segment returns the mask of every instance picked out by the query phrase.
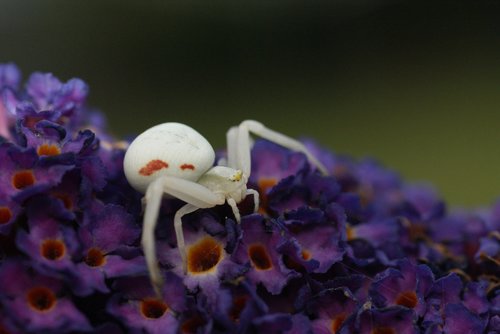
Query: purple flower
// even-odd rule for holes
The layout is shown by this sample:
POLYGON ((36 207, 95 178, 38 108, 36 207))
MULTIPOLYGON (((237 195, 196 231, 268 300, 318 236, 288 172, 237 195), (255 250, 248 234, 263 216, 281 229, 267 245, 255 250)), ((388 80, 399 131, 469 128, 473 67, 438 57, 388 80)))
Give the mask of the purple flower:
POLYGON ((61 180, 65 173, 73 167, 62 165, 57 165, 45 166, 39 159, 34 148, 28 148, 24 149, 10 143, 0 143, 0 159, 2 163, 0 178, 0 198, 10 198, 17 202, 21 202, 33 195, 42 193, 57 185, 61 180))
POLYGON ((286 267, 283 261, 283 256, 277 252, 277 248, 284 240, 281 229, 278 225, 273 223, 267 224, 262 216, 256 214, 242 218, 241 224, 242 232, 242 238, 233 255, 233 259, 238 263, 250 267, 246 277, 254 284, 261 283, 271 294, 279 294, 290 279, 297 276, 296 272, 286 267))
POLYGON ((149 282, 149 277, 143 276, 122 278, 115 281, 113 288, 116 293, 110 301, 107 308, 108 312, 122 321, 129 328, 134 332, 139 333, 141 329, 149 333, 178 333, 179 322, 174 315, 185 310, 186 306, 186 299, 185 290, 181 278, 170 272, 164 278, 166 283, 163 288, 161 300, 156 296, 149 282))
POLYGON ((287 255, 287 266, 295 269, 297 265, 304 267, 307 271, 312 272, 324 273, 336 262, 341 260, 345 252, 345 215, 342 208, 335 203, 331 203, 324 211, 303 207, 288 213, 283 225, 287 227, 290 234, 286 240, 278 248, 279 252, 287 255))
POLYGON ((373 301, 376 306, 381 308, 385 307, 398 305, 415 310, 416 315, 423 316, 427 307, 425 299, 434 282, 434 277, 432 272, 428 266, 424 265, 415 265, 406 260, 399 262, 399 270, 390 268, 377 275, 371 287, 371 296, 373 301))
POLYGON ((72 259, 80 246, 74 229, 49 216, 44 212, 31 212, 28 216, 29 233, 21 229, 17 234, 16 243, 19 249, 28 255, 33 262, 33 266, 40 272, 50 275, 55 275, 55 273, 69 273, 74 270, 75 265, 72 259))
POLYGON ((427 310, 423 318, 425 327, 436 324, 443 325, 445 320, 445 310, 447 305, 460 303, 460 293, 462 290, 463 285, 458 275, 452 273, 435 281, 426 298, 427 310))
MULTIPOLYGON (((160 262, 166 266, 172 268, 171 270, 181 277, 186 287, 191 291, 195 291, 199 289, 203 295, 207 298, 209 307, 214 307, 218 298, 218 290, 222 281, 236 279, 246 268, 233 262, 230 256, 225 249, 228 240, 222 236, 208 234, 204 229, 198 227, 198 229, 190 228, 189 224, 185 224, 184 233, 187 257, 186 272, 184 270, 181 257, 177 248, 172 248, 165 244, 158 246, 161 251, 160 258, 160 262)), ((204 225, 210 225, 212 218, 207 217, 204 225)))
POLYGON ((265 302, 259 297, 254 286, 244 281, 239 284, 226 283, 221 287, 213 318, 215 319, 217 326, 224 329, 224 332, 247 332, 251 327, 253 321, 259 317, 267 314, 269 309, 265 302))
POLYGON ((354 316, 355 313, 359 306, 359 303, 349 289, 345 287, 324 289, 312 297, 308 303, 308 311, 314 314, 312 325, 315 333, 337 333, 348 323, 347 319, 354 316))
POLYGON ((94 290, 105 293, 109 291, 104 279, 142 274, 147 272, 144 258, 140 256, 129 257, 131 253, 130 246, 137 243, 140 233, 139 227, 134 224, 133 219, 122 207, 114 205, 104 205, 95 201, 93 206, 85 217, 83 223, 79 230, 79 238, 82 244, 80 255, 80 262, 76 266, 75 293, 83 296, 91 294, 94 290))
POLYGON ((75 306, 68 295, 68 291, 60 281, 50 277, 34 273, 20 261, 10 261, 3 264, 0 273, 0 284, 3 288, 0 297, 1 304, 5 312, 12 321, 17 330, 21 332, 49 332, 68 333, 76 331, 89 331, 91 327, 87 319, 75 306))
POLYGON ((140 194, 129 185, 123 171, 123 161, 128 142, 116 139, 108 132, 104 115, 89 109, 85 103, 88 92, 88 86, 78 78, 64 82, 49 73, 33 73, 23 88, 19 69, 14 64, 0 64, 0 287, 0 332, 27 333, 91 332, 96 333, 378 333, 500 333, 500 291, 498 287, 500 242, 500 201, 491 207, 477 210, 449 209, 431 185, 408 184, 396 173, 372 159, 359 159, 335 154, 310 140, 303 142, 332 174, 325 177, 313 169, 304 154, 291 151, 265 140, 256 140, 251 153, 252 171, 247 187, 260 193, 260 213, 253 213, 252 195, 239 204, 242 221, 237 225, 228 204, 204 209, 182 217, 188 263, 184 267, 176 243, 173 220, 183 201, 165 196, 162 202, 156 234, 159 265, 166 284, 158 297, 153 290, 145 264, 140 239, 143 212, 140 194))

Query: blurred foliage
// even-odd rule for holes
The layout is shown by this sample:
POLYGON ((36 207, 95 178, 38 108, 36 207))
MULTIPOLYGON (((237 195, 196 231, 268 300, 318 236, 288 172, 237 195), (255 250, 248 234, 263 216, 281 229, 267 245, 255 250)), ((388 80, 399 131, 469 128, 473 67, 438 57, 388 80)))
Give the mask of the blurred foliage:
POLYGON ((500 3, 496 1, 321 1, 308 2, 288 1, 259 2, 229 1, 34 1, 0 0, 0 61, 15 61, 26 74, 36 70, 52 72, 62 79, 78 76, 88 82, 91 88, 90 103, 107 114, 110 126, 118 136, 133 135, 154 124, 169 121, 184 122, 199 130, 217 147, 225 146, 225 130, 247 118, 259 119, 270 127, 294 136, 309 136, 335 151, 360 157, 372 155, 410 180, 426 180, 434 184, 450 203, 458 205, 489 205, 500 193, 499 114, 500 100, 500 3))

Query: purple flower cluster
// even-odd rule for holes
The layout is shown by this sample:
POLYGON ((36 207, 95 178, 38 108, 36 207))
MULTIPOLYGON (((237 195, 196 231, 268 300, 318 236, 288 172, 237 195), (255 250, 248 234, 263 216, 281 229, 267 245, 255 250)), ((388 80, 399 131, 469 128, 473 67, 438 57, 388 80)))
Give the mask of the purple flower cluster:
POLYGON ((310 166, 305 156, 265 141, 256 141, 252 151, 252 173, 248 186, 259 191, 261 199, 260 211, 254 214, 251 198, 239 204, 243 222, 236 224, 230 207, 222 206, 198 211, 184 217, 184 230, 187 249, 187 273, 184 269, 176 244, 173 226, 173 215, 184 203, 176 199, 164 199, 157 228, 158 255, 165 284, 159 298, 150 283, 140 243, 142 216, 141 195, 131 188, 124 176, 122 165, 127 142, 119 142, 107 133, 103 117, 85 107, 88 86, 78 78, 63 83, 51 74, 33 73, 21 89, 20 72, 14 64, 3 64, 0 71, 0 333, 440 333, 500 333, 500 203, 487 210, 449 212, 432 187, 405 184, 395 173, 370 160, 362 161, 335 155, 310 142, 305 144, 327 166, 332 176, 322 176, 310 166))

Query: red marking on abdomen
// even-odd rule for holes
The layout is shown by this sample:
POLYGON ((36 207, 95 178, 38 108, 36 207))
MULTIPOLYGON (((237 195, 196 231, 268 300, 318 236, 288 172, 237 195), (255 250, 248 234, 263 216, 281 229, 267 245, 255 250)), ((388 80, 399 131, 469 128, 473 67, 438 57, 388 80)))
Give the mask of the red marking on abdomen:
POLYGON ((195 166, 191 164, 184 164, 179 167, 183 170, 189 169, 192 170, 196 169, 195 168, 195 166))
POLYGON ((151 161, 147 163, 147 165, 143 167, 139 170, 139 174, 146 176, 149 176, 155 172, 159 170, 164 168, 168 168, 168 163, 165 162, 157 159, 158 160, 151 160, 151 161))

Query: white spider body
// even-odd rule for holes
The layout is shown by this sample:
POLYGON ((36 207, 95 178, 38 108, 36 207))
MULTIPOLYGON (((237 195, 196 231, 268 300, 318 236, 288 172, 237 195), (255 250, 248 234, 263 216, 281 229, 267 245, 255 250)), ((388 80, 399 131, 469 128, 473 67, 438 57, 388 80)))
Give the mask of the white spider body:
POLYGON ((148 129, 136 138, 129 146, 124 159, 124 170, 129 183, 140 192, 145 193, 149 184, 156 178, 167 175, 192 181, 196 181, 213 166, 215 157, 214 150, 208 141, 200 134, 190 127, 180 123, 169 122, 161 124, 148 129))
POLYGON ((174 219, 174 224, 178 248, 186 271, 186 250, 182 225, 182 217, 201 208, 208 208, 227 203, 231 206, 235 219, 239 224, 241 217, 237 206, 247 195, 253 195, 255 212, 259 205, 259 193, 255 190, 246 187, 251 170, 250 151, 251 147, 250 132, 293 150, 302 152, 323 174, 327 174, 326 168, 298 141, 267 128, 259 122, 248 120, 227 131, 227 158, 228 166, 213 166, 215 155, 212 147, 205 138, 189 126, 178 123, 165 123, 152 127, 140 135, 130 144, 124 159, 124 172, 131 185, 137 190, 145 194, 143 201, 145 208, 142 243, 146 260, 153 286, 159 296, 162 281, 156 258, 154 231, 158 217, 162 196, 166 194, 181 199, 187 203, 176 212, 174 219))

